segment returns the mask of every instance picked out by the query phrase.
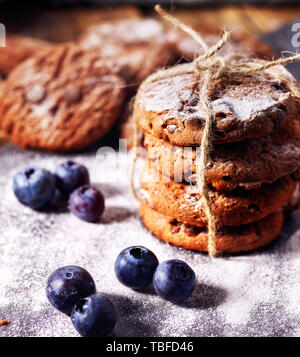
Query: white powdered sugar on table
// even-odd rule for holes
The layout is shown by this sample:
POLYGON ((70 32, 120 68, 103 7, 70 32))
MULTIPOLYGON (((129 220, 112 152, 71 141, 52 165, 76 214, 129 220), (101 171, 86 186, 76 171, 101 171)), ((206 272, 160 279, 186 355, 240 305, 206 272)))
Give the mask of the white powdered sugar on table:
POLYGON ((95 151, 66 155, 22 151, 8 144, 0 148, 0 184, 1 190, 0 213, 0 319, 6 319, 11 323, 0 327, 0 336, 78 336, 69 318, 52 307, 45 298, 45 286, 47 278, 52 271, 61 266, 70 264, 79 265, 87 269, 95 279, 98 291, 108 295, 114 303, 118 312, 118 323, 114 332, 114 336, 300 336, 300 230, 300 212, 294 212, 286 221, 282 235, 278 240, 267 247, 252 253, 210 259, 204 254, 189 251, 172 246, 160 241, 144 228, 138 216, 138 205, 130 194, 126 172, 129 164, 125 154, 121 154, 118 168, 113 162, 113 152, 109 152, 104 156, 96 158, 95 151), (106 209, 101 222, 97 224, 85 223, 68 212, 63 201, 58 196, 53 205, 43 212, 35 212, 19 203, 12 192, 12 179, 14 174, 25 166, 36 165, 53 170, 60 163, 70 158, 89 167, 92 182, 102 191, 105 197, 106 209), (160 261, 175 258, 184 260, 195 270, 198 281, 193 295, 181 306, 174 305, 157 297, 152 287, 145 293, 137 293, 121 285, 114 275, 114 262, 119 252, 125 247, 137 244, 143 245, 154 251, 160 261))

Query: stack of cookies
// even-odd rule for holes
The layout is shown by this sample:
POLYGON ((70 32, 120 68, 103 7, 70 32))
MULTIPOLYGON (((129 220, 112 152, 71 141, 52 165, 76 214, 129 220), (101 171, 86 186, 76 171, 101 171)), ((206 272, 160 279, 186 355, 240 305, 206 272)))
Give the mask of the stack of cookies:
MULTIPOLYGON (((222 252, 243 252, 262 247, 280 235, 284 219, 284 209, 292 199, 297 186, 297 170, 300 165, 300 134, 299 101, 294 90, 300 87, 290 73, 280 66, 276 66, 276 70, 245 76, 238 75, 211 81, 209 95, 213 108, 213 146, 210 153, 210 162, 206 168, 205 175, 217 227, 215 242, 217 251, 222 252)), ((203 83, 197 74, 188 73, 175 75, 142 84, 137 95, 134 114, 139 128, 144 133, 144 145, 147 151, 147 164, 141 176, 141 200, 140 213, 145 226, 159 238, 163 240, 185 248, 201 251, 208 251, 207 217, 203 198, 196 189, 198 164, 197 160, 200 156, 199 144, 201 140, 205 123, 199 95, 203 83)))

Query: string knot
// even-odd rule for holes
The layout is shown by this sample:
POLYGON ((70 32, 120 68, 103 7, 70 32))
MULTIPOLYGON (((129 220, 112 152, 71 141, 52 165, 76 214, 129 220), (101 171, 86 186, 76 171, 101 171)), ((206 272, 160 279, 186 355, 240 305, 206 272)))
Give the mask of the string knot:
POLYGON ((203 62, 195 61, 194 63, 195 69, 198 73, 202 73, 206 71, 208 71, 209 75, 212 79, 217 79, 221 77, 225 74, 226 67, 226 63, 224 58, 220 57, 216 57, 210 59, 203 62))

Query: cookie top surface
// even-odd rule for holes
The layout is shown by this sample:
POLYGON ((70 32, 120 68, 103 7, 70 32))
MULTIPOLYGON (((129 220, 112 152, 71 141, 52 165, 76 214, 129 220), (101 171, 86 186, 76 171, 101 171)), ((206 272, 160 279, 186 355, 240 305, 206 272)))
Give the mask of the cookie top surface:
MULTIPOLYGON (((257 57, 263 59, 272 59, 275 55, 274 51, 266 44, 255 37, 245 33, 235 32, 231 32, 229 41, 225 45, 219 52, 220 55, 225 55, 233 52, 240 53, 249 57, 257 57)), ((177 51, 179 56, 191 61, 204 53, 203 47, 196 42, 193 38, 179 29, 174 29, 174 28, 169 31, 168 35, 169 41, 173 44, 177 51)), ((208 46, 212 46, 216 44, 222 34, 222 29, 216 26, 199 25, 194 28, 200 35, 207 44, 208 46)))
POLYGON ((124 100, 124 91, 125 83, 111 68, 109 63, 101 61, 95 52, 83 50, 72 44, 62 44, 40 52, 20 65, 12 72, 2 87, 0 92, 1 98, 0 110, 1 126, 7 137, 18 146, 44 149, 52 151, 68 151, 85 147, 95 142, 108 132, 117 118, 124 100))
POLYGON ((0 47, 0 73, 6 77, 17 65, 25 60, 34 54, 42 49, 50 48, 52 46, 49 42, 42 40, 28 37, 20 36, 13 36, 11 35, 6 37, 6 47, 0 47))
MULTIPOLYGON (((209 97, 212 102, 213 112, 213 125, 214 135, 213 142, 220 143, 239 141, 249 138, 259 137, 270 133, 278 126, 294 125, 296 120, 299 127, 298 102, 291 90, 282 80, 265 72, 249 76, 232 76, 227 79, 212 80, 210 84, 209 97)), ((157 137, 167 140, 176 145, 189 146, 199 145, 202 136, 204 116, 200 95, 202 80, 198 78, 196 74, 181 74, 172 76, 159 80, 142 84, 138 93, 136 100, 135 114, 140 128, 145 132, 157 137)), ((286 80, 290 80, 299 88, 297 83, 290 73, 286 71, 283 67, 277 66, 276 73, 286 80)))
MULTIPOLYGON (((210 190, 210 198, 216 223, 221 226, 235 226, 248 223, 259 220, 276 211, 289 202, 292 198, 297 185, 297 182, 289 176, 286 176, 269 185, 264 185, 258 189, 248 190, 239 189, 232 192, 219 192, 215 190, 210 190)), ((141 198, 146 201, 149 206, 162 214, 166 215, 184 223, 199 227, 207 226, 207 220, 204 202, 202 195, 197 191, 197 187, 187 184, 179 182, 175 182, 171 180, 167 182, 152 169, 147 169, 147 165, 142 172, 140 187, 141 187, 141 198)))
POLYGON ((146 19, 131 19, 107 23, 91 27, 86 33, 82 35, 79 41, 79 45, 85 49, 96 49, 102 57, 113 59, 120 67, 120 73, 130 85, 137 85, 149 75, 159 68, 174 62, 176 60, 174 48, 169 42, 166 34, 161 24, 157 20, 144 18, 146 19))

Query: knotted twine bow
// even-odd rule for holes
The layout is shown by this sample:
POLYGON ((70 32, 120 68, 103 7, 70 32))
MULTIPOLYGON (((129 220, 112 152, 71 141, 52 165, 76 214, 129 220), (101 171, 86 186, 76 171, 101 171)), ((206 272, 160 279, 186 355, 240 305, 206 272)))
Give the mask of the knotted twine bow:
MULTIPOLYGON (((209 97, 209 85, 211 80, 239 74, 244 75, 250 75, 259 72, 265 71, 275 66, 294 62, 300 60, 300 54, 285 58, 281 58, 276 60, 259 62, 237 62, 233 59, 240 57, 240 54, 232 53, 222 57, 216 55, 224 46, 228 41, 230 37, 230 33, 225 30, 223 34, 215 45, 209 48, 205 42, 197 32, 177 19, 167 13, 159 5, 155 5, 155 9, 164 19, 178 27, 193 38, 204 50, 204 54, 199 56, 191 63, 177 65, 168 69, 162 69, 151 75, 142 83, 136 97, 143 86, 149 83, 176 75, 194 73, 198 74, 198 82, 201 74, 202 84, 199 96, 201 108, 204 115, 204 126, 200 146, 200 157, 197 164, 197 186, 201 195, 204 199, 204 205, 208 223, 208 245, 207 249, 210 256, 216 256, 217 252, 216 247, 216 224, 211 199, 210 201, 209 188, 205 181, 206 166, 209 164, 212 145, 214 117, 212 103, 209 97)), ((133 159, 130 184, 132 193, 137 200, 139 199, 134 187, 135 164, 137 159, 138 133, 137 122, 135 117, 137 101, 135 101, 134 108, 134 136, 133 159)), ((300 98, 300 93, 298 89, 277 73, 272 72, 275 77, 285 83, 296 97, 300 98)))

